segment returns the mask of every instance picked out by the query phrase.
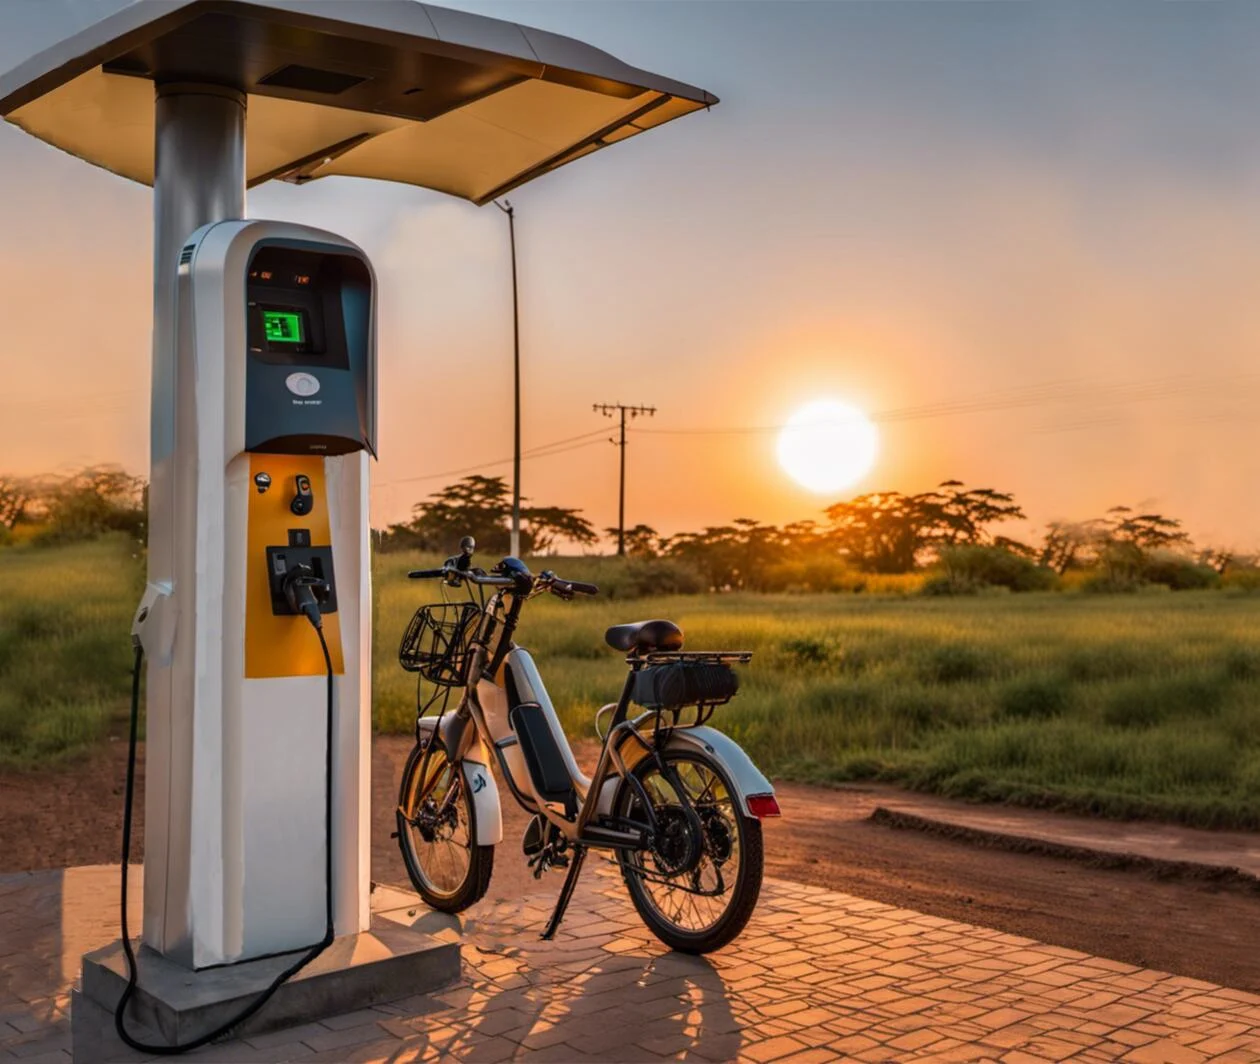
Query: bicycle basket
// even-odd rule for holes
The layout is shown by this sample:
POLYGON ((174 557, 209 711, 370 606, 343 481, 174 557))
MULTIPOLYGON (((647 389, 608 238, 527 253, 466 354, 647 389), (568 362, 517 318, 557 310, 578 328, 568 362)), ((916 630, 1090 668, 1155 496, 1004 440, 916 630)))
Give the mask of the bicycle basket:
POLYGON ((481 611, 474 603, 435 603, 419 608, 407 626, 399 648, 399 662, 404 670, 419 673, 426 680, 438 686, 456 686, 463 683, 469 638, 475 632, 481 611))

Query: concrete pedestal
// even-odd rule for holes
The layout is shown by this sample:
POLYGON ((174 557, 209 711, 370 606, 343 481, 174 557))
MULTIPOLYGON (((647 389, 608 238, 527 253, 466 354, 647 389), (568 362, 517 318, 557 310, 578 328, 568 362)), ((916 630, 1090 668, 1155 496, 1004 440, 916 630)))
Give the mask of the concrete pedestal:
MULTIPOLYGON (((370 931, 338 938, 326 951, 282 987, 257 1014, 233 1033, 238 1037, 291 1026, 438 989, 457 980, 460 970, 459 946, 454 942, 442 942, 374 913, 370 931)), ((139 951, 139 987, 128 1005, 129 1033, 145 1042, 163 1044, 188 1041, 217 1026, 242 1009, 300 954, 290 954, 195 972, 174 963, 145 947, 139 951)), ((72 994, 71 1014, 74 1061, 89 1064, 138 1056, 116 1037, 112 1013, 126 985, 126 964, 120 941, 115 942, 83 957, 81 988, 72 994)))

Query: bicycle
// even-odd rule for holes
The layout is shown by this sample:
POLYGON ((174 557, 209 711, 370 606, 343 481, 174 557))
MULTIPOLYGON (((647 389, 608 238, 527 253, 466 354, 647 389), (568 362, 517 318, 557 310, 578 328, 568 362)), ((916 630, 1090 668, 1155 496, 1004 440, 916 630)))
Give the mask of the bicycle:
POLYGON ((516 801, 532 816, 521 844, 536 879, 553 867, 568 871, 543 938, 555 937, 589 850, 612 850, 640 918, 663 943, 684 953, 706 953, 726 945, 742 931, 756 906, 763 876, 762 818, 780 815, 773 787, 738 744, 707 724, 716 708, 730 701, 739 687, 733 665, 749 663, 749 651, 684 651, 682 629, 665 619, 609 627, 605 642, 625 654, 628 671, 620 698, 595 714, 601 750, 592 777, 581 773, 531 654, 513 641, 525 603, 543 593, 566 600, 598 593, 596 585, 562 579, 549 569, 535 575, 518 558, 505 557, 488 572, 472 565, 475 542, 465 536, 459 553, 437 569, 411 571, 409 578, 441 580, 444 601, 420 607, 405 631, 398 658, 405 669, 418 673, 416 742, 404 769, 397 810, 397 835, 408 876, 425 903, 439 911, 459 913, 485 896, 503 830, 495 766, 516 801), (453 691, 463 691, 455 711, 446 711, 453 691))

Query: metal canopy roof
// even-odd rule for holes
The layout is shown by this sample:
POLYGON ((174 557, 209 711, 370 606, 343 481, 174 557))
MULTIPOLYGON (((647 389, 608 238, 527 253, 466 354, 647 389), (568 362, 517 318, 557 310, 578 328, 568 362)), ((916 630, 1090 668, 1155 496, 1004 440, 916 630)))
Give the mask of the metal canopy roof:
MULTIPOLYGON (((482 203, 567 162, 718 101, 700 89, 628 66, 605 52, 566 37, 486 17, 404 0, 115 0, 91 8, 101 16, 84 27, 83 8, 41 0, 38 26, 26 4, 24 30, 46 47, 0 75, 0 114, 33 135, 114 173, 152 185, 154 165, 154 82, 199 82, 241 89, 248 95, 246 166, 250 186, 274 178, 300 182, 331 175, 370 177, 419 185, 482 203)), ((8 4, 0 6, 0 39, 20 17, 8 4)))

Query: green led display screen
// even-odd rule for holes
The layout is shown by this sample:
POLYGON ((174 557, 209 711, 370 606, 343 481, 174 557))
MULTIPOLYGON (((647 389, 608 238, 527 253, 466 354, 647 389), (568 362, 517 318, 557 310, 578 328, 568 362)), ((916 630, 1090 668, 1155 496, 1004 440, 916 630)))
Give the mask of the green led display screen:
POLYGON ((306 340, 303 316, 300 312, 264 309, 262 312, 265 336, 267 341, 274 344, 302 344, 306 340))

